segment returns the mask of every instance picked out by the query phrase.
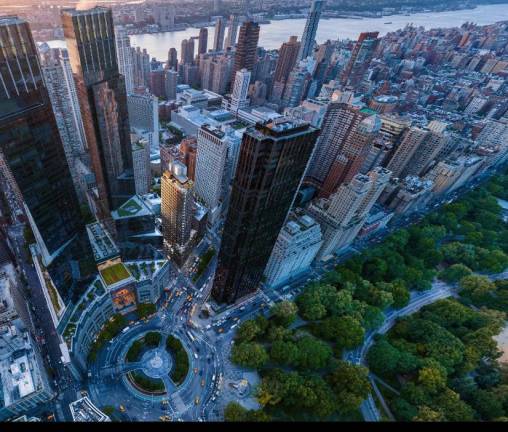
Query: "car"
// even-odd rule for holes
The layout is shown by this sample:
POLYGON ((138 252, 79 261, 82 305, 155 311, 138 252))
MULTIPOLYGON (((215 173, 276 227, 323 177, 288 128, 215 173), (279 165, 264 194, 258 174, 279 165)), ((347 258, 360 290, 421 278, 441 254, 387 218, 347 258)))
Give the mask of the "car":
POLYGON ((224 331, 224 327, 223 329, 222 327, 218 329, 219 334, 220 333, 223 333, 224 331))
POLYGON ((120 412, 124 413, 126 411, 124 406, 122 405, 120 405, 119 408, 120 412))
POLYGON ((197 374, 198 372, 198 368, 194 368, 194 373, 197 374))
POLYGON ((198 405, 200 401, 200 398, 198 397, 196 397, 194 401, 195 404, 198 405))
POLYGON ((201 387, 204 387, 205 385, 205 381, 203 378, 201 381, 201 387))

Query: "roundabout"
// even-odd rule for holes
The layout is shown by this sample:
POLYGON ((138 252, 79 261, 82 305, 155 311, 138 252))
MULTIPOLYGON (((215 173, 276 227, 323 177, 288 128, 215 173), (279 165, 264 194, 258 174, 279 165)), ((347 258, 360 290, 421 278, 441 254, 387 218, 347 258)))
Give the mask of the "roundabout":
MULTIPOLYGON (((206 418, 212 394, 216 389, 216 378, 219 374, 215 348, 193 329, 186 326, 186 321, 181 320, 178 311, 171 315, 163 309, 147 322, 137 322, 111 340, 99 351, 95 362, 89 366, 88 388, 91 399, 99 408, 107 406, 115 409, 117 416, 129 421, 157 421, 169 417, 174 421, 194 421, 206 418)), ((182 308, 184 298, 173 306, 182 308)))

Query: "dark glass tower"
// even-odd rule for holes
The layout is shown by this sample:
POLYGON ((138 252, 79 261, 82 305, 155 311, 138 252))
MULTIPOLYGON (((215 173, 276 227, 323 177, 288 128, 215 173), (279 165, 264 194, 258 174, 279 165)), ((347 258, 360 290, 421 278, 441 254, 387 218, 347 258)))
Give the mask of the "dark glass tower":
POLYGON ((378 38, 379 32, 364 32, 360 34, 359 38, 352 51, 350 60, 344 69, 341 76, 341 83, 344 85, 355 86, 359 84, 368 68, 380 41, 378 38))
POLYGON ((281 118, 265 125, 258 124, 244 133, 228 211, 212 294, 217 301, 231 303, 257 289, 280 230, 291 207, 314 146, 319 131, 306 123, 286 118, 281 118))
POLYGON ((232 90, 234 87, 234 83, 237 72, 244 68, 250 71, 252 71, 256 62, 257 57, 256 53, 258 44, 260 27, 258 23, 251 21, 246 21, 240 26, 238 41, 235 55, 234 66, 232 71, 231 88, 232 90))
POLYGON ((111 210, 116 208, 135 193, 132 156, 125 84, 125 79, 119 72, 117 61, 112 13, 110 9, 101 7, 85 10, 63 9, 62 14, 63 28, 79 99, 88 147, 97 184, 97 214, 100 219, 107 220, 111 210))
POLYGON ((11 17, 0 17, 0 106, 0 156, 5 163, 4 169, 11 172, 0 174, 8 178, 13 178, 21 194, 26 205, 27 214, 46 265, 50 263, 61 250, 71 242, 80 231, 84 231, 78 203, 64 151, 47 91, 43 81, 36 48, 27 22, 12 15, 11 17))

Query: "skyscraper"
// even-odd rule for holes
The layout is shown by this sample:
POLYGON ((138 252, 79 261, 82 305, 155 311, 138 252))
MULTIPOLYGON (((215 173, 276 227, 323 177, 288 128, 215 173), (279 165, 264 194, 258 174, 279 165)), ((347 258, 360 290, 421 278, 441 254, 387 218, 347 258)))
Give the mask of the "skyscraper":
POLYGON ((182 40, 181 47, 181 63, 184 64, 192 64, 194 60, 194 39, 190 38, 188 40, 186 39, 182 40))
POLYGON ((302 37, 301 44, 298 55, 298 60, 302 60, 308 57, 312 52, 313 47, 315 42, 315 38, 322 10, 324 6, 325 2, 324 0, 313 0, 309 14, 307 19, 302 37))
POLYGON ((133 167, 135 183, 136 194, 143 195, 148 193, 151 183, 150 160, 150 146, 148 140, 136 134, 131 134, 131 139, 133 159, 133 167))
POLYGON ((320 136, 306 174, 306 181, 317 187, 321 188, 348 135, 353 131, 365 116, 360 110, 344 103, 334 102, 329 104, 322 123, 320 136))
POLYGON ((110 211, 120 205, 133 194, 135 190, 133 174, 132 159, 126 92, 124 77, 119 73, 116 52, 112 13, 108 8, 97 7, 87 10, 65 9, 61 12, 65 39, 69 50, 69 57, 76 84, 87 141, 97 185, 97 217, 105 221, 110 215, 110 211))
POLYGON ((247 103, 247 98, 249 87, 250 80, 251 76, 251 72, 245 69, 240 69, 242 70, 237 71, 231 96, 231 107, 234 112, 236 112, 240 109, 246 107, 247 103))
POLYGON ((378 115, 371 115, 366 117, 349 133, 333 163, 320 191, 320 197, 327 197, 334 192, 341 183, 348 183, 360 170, 371 149, 373 141, 382 125, 378 115))
POLYGON ((116 49, 118 60, 118 64, 119 72, 124 76, 127 94, 132 93, 134 88, 134 69, 132 56, 132 52, 130 44, 130 39, 125 30, 122 26, 117 26, 115 29, 115 37, 116 49))
POLYGON ((171 256, 180 265, 185 254, 191 234, 193 201, 192 196, 193 182, 187 178, 186 166, 181 162, 177 160, 172 162, 170 167, 171 171, 166 171, 161 178, 161 207, 162 229, 164 240, 164 246, 167 254, 171 256))
POLYGON ((228 33, 226 37, 225 42, 224 48, 234 47, 236 42, 237 35, 238 29, 238 17, 235 15, 231 15, 228 21, 228 33))
POLYGON ((130 124, 131 128, 135 129, 144 135, 149 141, 150 147, 157 153, 159 149, 159 115, 158 98, 150 93, 145 93, 143 94, 130 94, 128 97, 128 111, 130 124))
POLYGON ((283 117, 264 125, 260 124, 248 129, 244 134, 230 200, 212 293, 216 301, 232 303, 257 289, 280 230, 292 205, 318 134, 318 130, 305 123, 283 117))
POLYGON ((347 65, 344 69, 341 75, 341 84, 346 85, 355 86, 359 84, 368 68, 373 57, 375 51, 379 43, 380 39, 378 39, 379 32, 362 32, 359 37, 359 38, 352 51, 351 56, 347 65))
POLYGON ((3 84, 0 88, 0 155, 9 171, 8 179, 11 174, 23 198, 27 215, 45 265, 49 265, 60 251, 73 240, 78 233, 83 230, 78 202, 56 122, 40 68, 37 51, 27 22, 14 16, 0 17, 0 79, 3 84))
POLYGON ((47 55, 43 55, 42 66, 42 71, 44 76, 45 82, 59 131, 66 157, 80 203, 86 203, 85 191, 80 187, 80 180, 74 167, 76 160, 85 154, 86 142, 79 104, 77 97, 75 85, 66 49, 49 49, 47 55))
POLYGON ((178 68, 178 61, 177 50, 174 48, 170 48, 168 52, 168 64, 167 62, 168 69, 169 69, 173 68, 176 72, 178 68))
POLYGON ((289 42, 284 42, 279 50, 279 58, 278 58, 273 78, 274 82, 286 82, 292 69, 293 69, 296 63, 301 44, 297 40, 297 36, 290 36, 289 42))
POLYGON ((166 98, 169 100, 175 100, 176 98, 176 89, 178 82, 178 72, 171 68, 170 70, 166 70, 165 73, 165 90, 166 98))
POLYGON ((217 19, 215 27, 214 41, 213 50, 216 51, 221 51, 223 48, 224 42, 225 26, 224 19, 221 17, 217 19))
POLYGON ((197 196, 201 199, 209 210, 210 223, 213 225, 218 215, 220 208, 220 202, 223 197, 223 180, 226 162, 228 147, 227 136, 223 131, 205 124, 199 128, 197 139, 197 150, 196 173, 195 191, 197 196))
POLYGON ((200 29, 198 43, 198 56, 207 52, 208 32, 208 28, 204 27, 200 29))
POLYGON ((256 53, 259 37, 259 33, 260 29, 259 24, 253 21, 245 21, 240 28, 238 42, 236 50, 234 66, 232 72, 232 80, 231 85, 233 88, 236 74, 239 70, 244 69, 248 71, 252 71, 256 60, 256 53))

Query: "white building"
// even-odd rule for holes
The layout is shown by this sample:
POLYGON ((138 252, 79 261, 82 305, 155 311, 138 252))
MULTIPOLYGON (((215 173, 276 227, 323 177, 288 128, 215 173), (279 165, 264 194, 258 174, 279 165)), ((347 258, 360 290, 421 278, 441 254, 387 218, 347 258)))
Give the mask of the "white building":
POLYGON ((86 396, 73 402, 69 406, 73 421, 74 422, 109 422, 112 420, 94 405, 89 398, 86 396))
POLYGON ((136 134, 131 134, 132 153, 133 163, 133 167, 136 195, 143 195, 149 192, 152 180, 150 162, 150 146, 148 140, 136 134))
POLYGON ((133 93, 134 88, 134 69, 131 46, 130 45, 130 39, 124 28, 118 25, 115 29, 115 39, 118 67, 119 71, 124 77, 127 94, 133 93))
POLYGON ((247 98, 251 76, 251 72, 246 69, 242 69, 237 71, 235 76, 234 85, 231 97, 231 109, 236 113, 240 108, 244 108, 248 105, 247 98))
POLYGON ((266 284, 270 286, 278 286, 293 277, 308 269, 320 248, 322 241, 321 230, 319 225, 314 219, 307 215, 298 216, 293 213, 289 217, 288 221, 281 230, 264 273, 266 280, 266 284))
POLYGON ((143 94, 131 94, 127 96, 129 118, 130 126, 138 131, 148 132, 151 136, 146 138, 148 138, 152 152, 157 153, 159 152, 159 122, 158 99, 157 97, 149 93, 143 94))
POLYGON ((212 227, 220 212, 220 206, 223 196, 223 179, 225 170, 228 148, 228 140, 227 136, 221 129, 205 124, 199 128, 197 136, 197 153, 195 183, 195 192, 199 199, 203 201, 206 206, 209 210, 209 221, 212 227))

